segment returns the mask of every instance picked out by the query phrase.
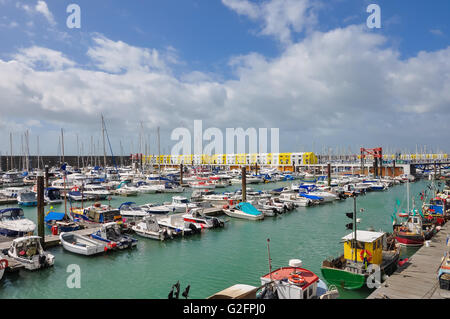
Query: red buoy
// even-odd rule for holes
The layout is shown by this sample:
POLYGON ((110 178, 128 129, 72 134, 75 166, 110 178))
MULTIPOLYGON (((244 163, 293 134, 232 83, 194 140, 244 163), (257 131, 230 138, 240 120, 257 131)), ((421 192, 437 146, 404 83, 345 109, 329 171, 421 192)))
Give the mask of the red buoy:
POLYGON ((58 227, 55 225, 53 225, 51 229, 52 235, 58 235, 58 227))

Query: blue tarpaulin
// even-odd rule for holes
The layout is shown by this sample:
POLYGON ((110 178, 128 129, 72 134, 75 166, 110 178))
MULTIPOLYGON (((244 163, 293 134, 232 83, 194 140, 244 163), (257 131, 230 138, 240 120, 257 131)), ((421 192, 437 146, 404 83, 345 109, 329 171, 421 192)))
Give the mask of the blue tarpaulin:
POLYGON ((54 212, 50 212, 45 216, 44 221, 47 222, 54 220, 58 221, 63 220, 65 215, 64 213, 54 212))

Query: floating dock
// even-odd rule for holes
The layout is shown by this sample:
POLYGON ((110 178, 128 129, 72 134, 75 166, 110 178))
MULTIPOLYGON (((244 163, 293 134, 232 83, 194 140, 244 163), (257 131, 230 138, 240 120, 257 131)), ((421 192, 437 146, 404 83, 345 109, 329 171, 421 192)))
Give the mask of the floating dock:
POLYGON ((366 298, 368 299, 446 299, 450 298, 450 291, 441 289, 439 284, 438 271, 442 263, 445 252, 450 250, 447 244, 447 238, 450 234, 450 225, 446 224, 431 240, 428 247, 425 245, 418 250, 408 261, 404 266, 400 268, 393 274, 378 288, 373 293, 366 298))

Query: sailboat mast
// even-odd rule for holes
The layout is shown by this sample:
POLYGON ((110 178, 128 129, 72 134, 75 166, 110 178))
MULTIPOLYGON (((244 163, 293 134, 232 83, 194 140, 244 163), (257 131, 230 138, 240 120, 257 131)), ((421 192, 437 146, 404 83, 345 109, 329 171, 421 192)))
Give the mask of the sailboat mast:
POLYGON ((61 128, 61 146, 62 158, 62 162, 65 163, 64 145, 64 135, 63 128, 61 128))
POLYGON ((104 169, 106 170, 107 165, 106 158, 106 154, 105 137, 105 127, 103 115, 101 113, 102 127, 102 132, 103 148, 104 165, 104 169))
POLYGON ((354 211, 353 216, 354 234, 354 242, 355 260, 355 264, 357 261, 357 226, 356 209, 356 195, 353 196, 354 200, 354 211))

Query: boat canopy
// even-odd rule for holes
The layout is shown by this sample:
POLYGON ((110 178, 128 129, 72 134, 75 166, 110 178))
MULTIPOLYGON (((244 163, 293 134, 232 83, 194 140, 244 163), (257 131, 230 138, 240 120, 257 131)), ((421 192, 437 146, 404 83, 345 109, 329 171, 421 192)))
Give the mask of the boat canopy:
MULTIPOLYGON (((384 233, 380 232, 367 231, 361 230, 357 230, 356 238, 358 242, 371 243, 375 241, 381 237, 384 236, 384 233)), ((353 232, 342 238, 343 241, 349 241, 354 239, 354 232, 353 232)))
POLYGON ((237 207, 240 211, 241 210, 246 213, 249 214, 257 216, 257 215, 261 215, 261 212, 257 210, 254 206, 249 203, 245 202, 242 202, 237 205, 237 207))
POLYGON ((128 206, 136 205, 136 203, 134 202, 125 202, 121 204, 118 209, 120 210, 123 208, 121 207, 128 206))
POLYGON ((311 195, 303 193, 299 193, 299 196, 313 200, 322 200, 323 198, 319 196, 311 195))
POLYGON ((24 213, 22 208, 8 208, 4 209, 1 209, 0 212, 0 217, 6 217, 15 218, 19 217, 24 216, 24 213))
POLYGON ((64 213, 56 212, 50 212, 45 216, 44 221, 47 222, 55 220, 55 221, 59 221, 63 220, 65 215, 64 213))

